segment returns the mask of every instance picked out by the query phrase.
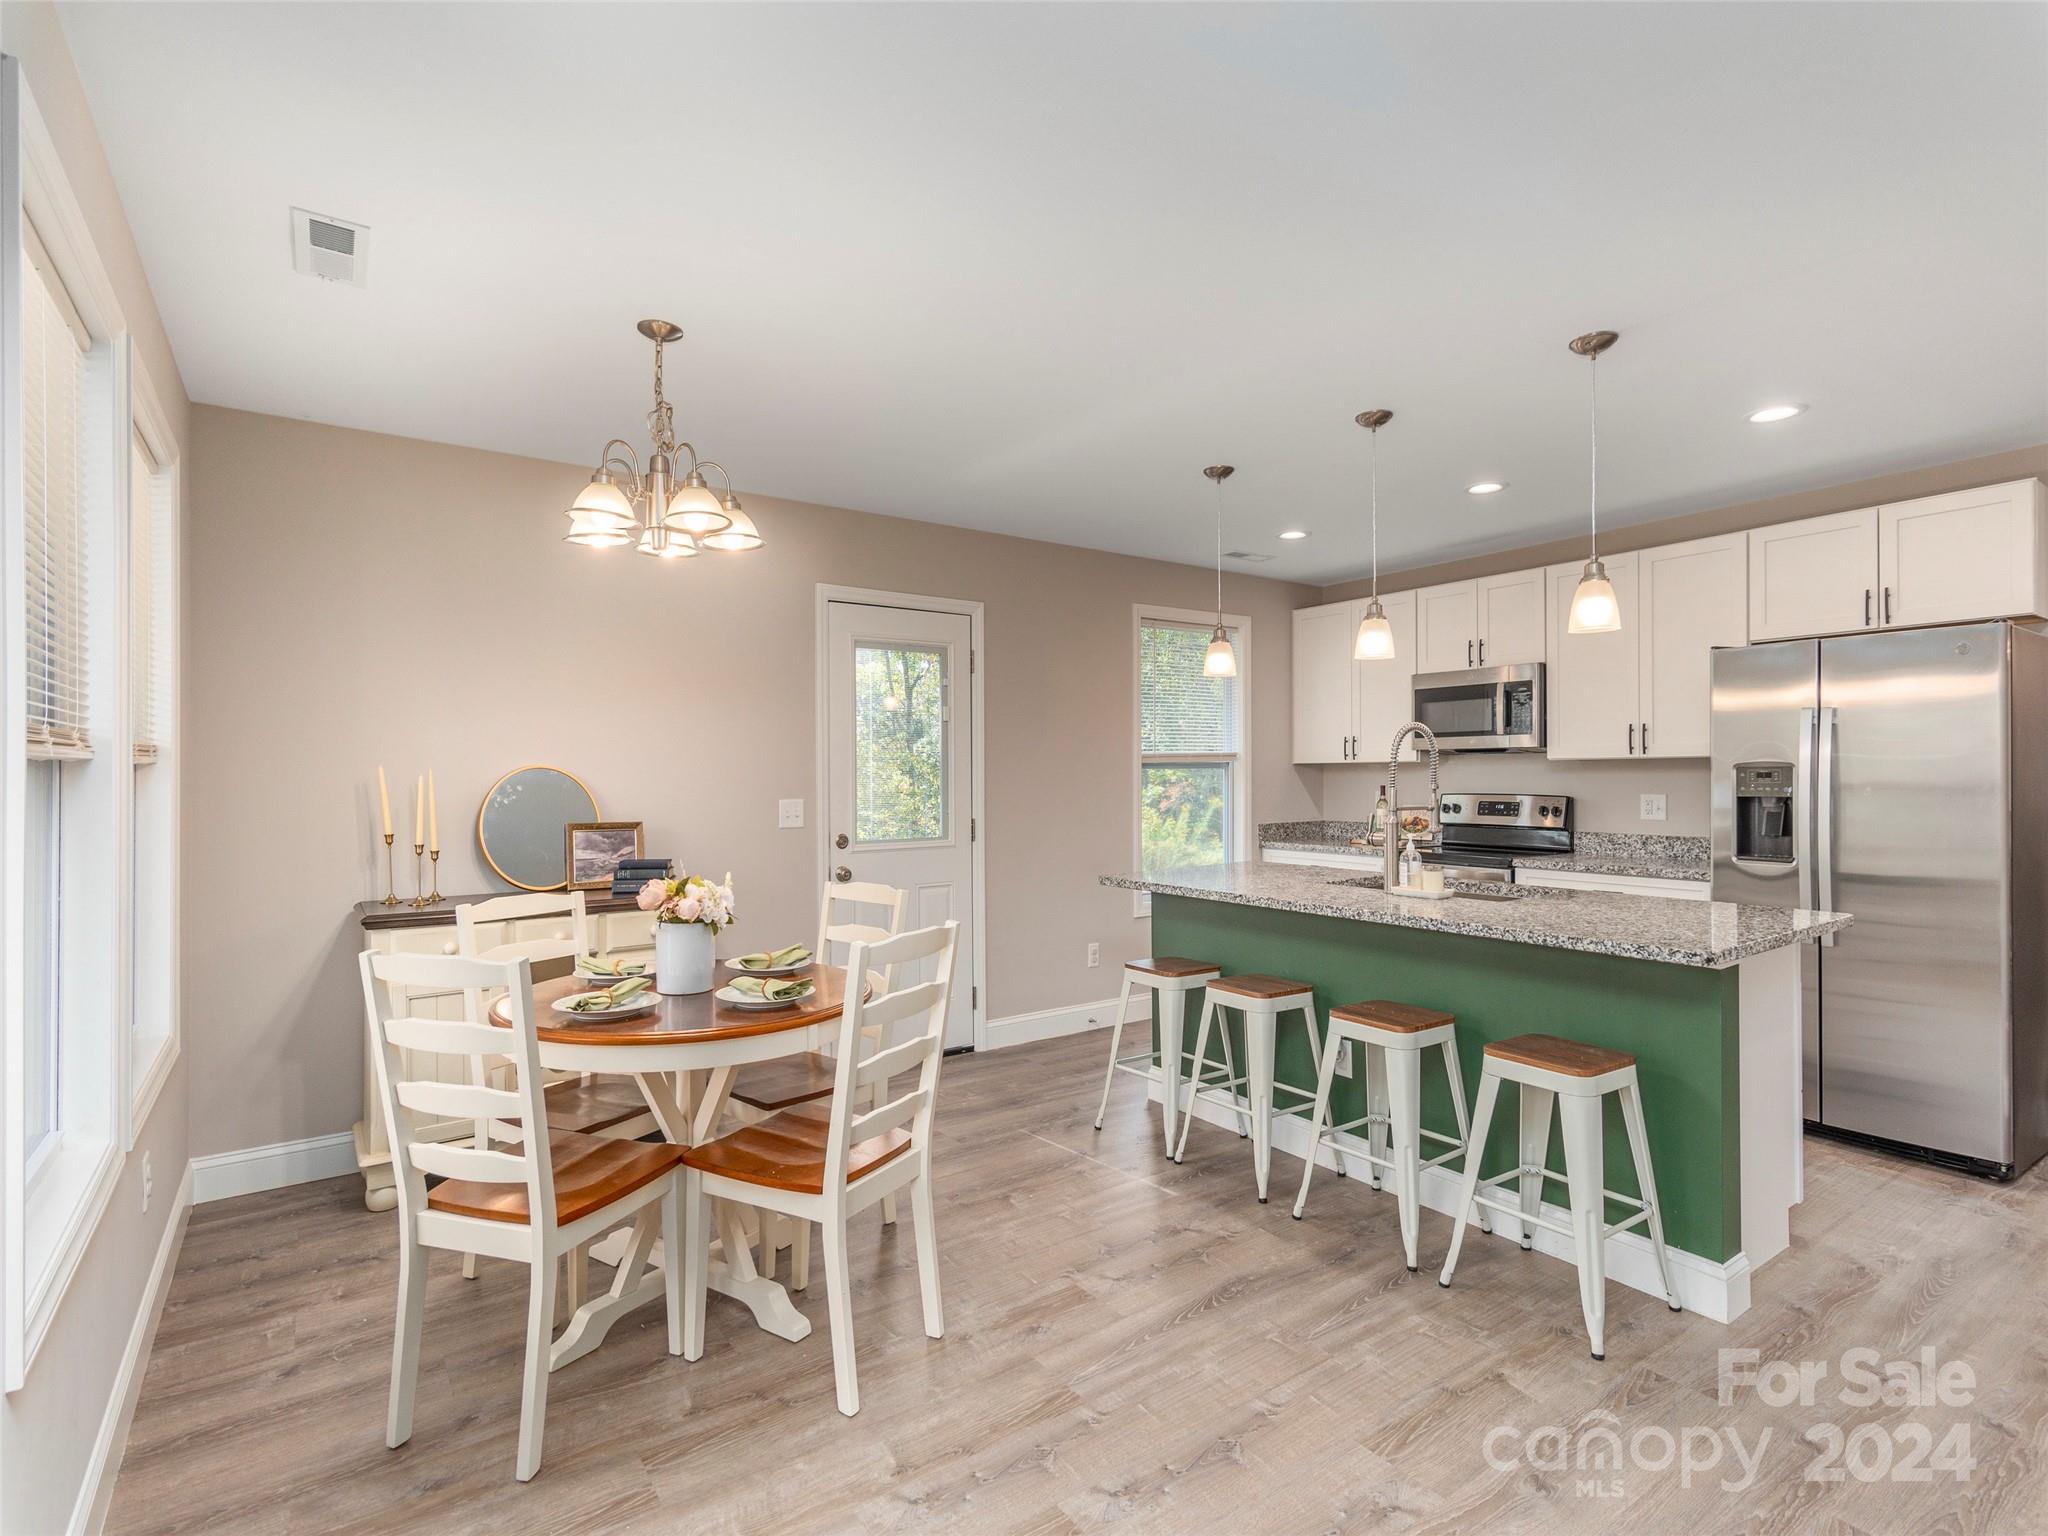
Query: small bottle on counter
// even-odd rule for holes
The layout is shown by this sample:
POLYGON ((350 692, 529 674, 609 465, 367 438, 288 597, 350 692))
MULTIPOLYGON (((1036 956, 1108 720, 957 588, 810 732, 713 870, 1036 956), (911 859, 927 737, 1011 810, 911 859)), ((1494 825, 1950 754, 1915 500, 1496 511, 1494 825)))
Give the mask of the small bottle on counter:
POLYGON ((1392 836, 1392 819, 1387 797, 1387 787, 1384 783, 1380 785, 1368 832, 1368 842, 1381 848, 1386 860, 1390 865, 1397 843, 1392 836))

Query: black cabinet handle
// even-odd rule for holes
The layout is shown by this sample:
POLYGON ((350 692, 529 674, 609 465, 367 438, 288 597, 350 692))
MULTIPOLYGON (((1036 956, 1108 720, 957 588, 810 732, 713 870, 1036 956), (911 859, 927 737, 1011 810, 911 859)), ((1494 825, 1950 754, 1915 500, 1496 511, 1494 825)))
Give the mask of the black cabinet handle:
POLYGON ((1647 755, 1649 735, 1649 728, 1647 722, 1641 722, 1641 744, 1643 753, 1647 755))
POLYGON ((1864 620, 1865 625, 1869 626, 1872 621, 1871 607, 1872 597, 1871 589, 1866 589, 1865 595, 1864 620))
POLYGON ((1883 619, 1886 624, 1892 623, 1891 589, 1887 585, 1883 590, 1883 619))
POLYGON ((1482 666, 1484 663, 1484 641, 1483 639, 1478 642, 1478 661, 1482 666))
POLYGON ((1474 664, 1473 649, 1473 642, 1468 639, 1468 668, 1474 664))
POLYGON ((1628 749, 1630 755, 1634 755, 1635 751, 1635 737, 1636 727, 1634 723, 1631 723, 1628 729, 1628 738, 1629 742, 1628 749))

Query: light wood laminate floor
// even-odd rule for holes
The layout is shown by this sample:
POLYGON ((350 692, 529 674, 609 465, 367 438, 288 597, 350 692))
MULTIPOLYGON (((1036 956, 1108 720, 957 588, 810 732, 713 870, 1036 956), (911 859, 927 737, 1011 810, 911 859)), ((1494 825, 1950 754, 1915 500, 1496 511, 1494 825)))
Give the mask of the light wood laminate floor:
POLYGON ((947 1062, 940 1086, 936 1171, 947 1337, 923 1338, 910 1231, 857 1223, 853 1267, 863 1411, 850 1421, 836 1413, 821 1265, 801 1305, 817 1327, 799 1346, 763 1334, 735 1304, 713 1296, 702 1362, 668 1357, 659 1306, 647 1307, 552 1382, 544 1467, 526 1487, 512 1480, 526 1272, 493 1262, 466 1284, 452 1255, 433 1256, 414 1439, 397 1452, 381 1444, 395 1285, 395 1216, 365 1212, 354 1177, 205 1205, 192 1214, 111 1506, 112 1533, 285 1533, 978 1531, 1287 1532, 2022 1532, 2048 1527, 2048 1179, 1999 1186, 1810 1140, 1807 1203, 1795 1212, 1794 1247, 1759 1276, 1753 1310, 1726 1328, 1612 1286, 1607 1363, 1588 1358, 1571 1269, 1475 1233, 1450 1292, 1435 1283, 1450 1224, 1424 1212, 1422 1274, 1404 1269, 1392 1197, 1320 1175, 1306 1222, 1287 1214, 1298 1162, 1276 1157, 1272 1205, 1254 1203, 1248 1146, 1228 1131, 1197 1125, 1183 1167, 1168 1164, 1140 1084, 1122 1076, 1103 1131, 1091 1128, 1105 1041, 1093 1034, 947 1062), (1839 1357, 1853 1347, 1965 1363, 1976 1383, 1962 1407, 1844 1406, 1839 1357), (1864 1434, 1860 1466, 1965 1424, 1974 1468, 1965 1479, 1809 1481, 1821 1423, 1864 1434), (1718 1350, 1829 1364, 1813 1406, 1717 1401, 1718 1350), (1544 1426, 1637 1436, 1646 1465, 1585 1469, 1518 1452, 1544 1426), (1749 1450, 1769 1431, 1753 1484, 1729 1493, 1731 1429, 1749 1450), (1721 1461, 1689 1476, 1661 1459, 1660 1429, 1721 1461))

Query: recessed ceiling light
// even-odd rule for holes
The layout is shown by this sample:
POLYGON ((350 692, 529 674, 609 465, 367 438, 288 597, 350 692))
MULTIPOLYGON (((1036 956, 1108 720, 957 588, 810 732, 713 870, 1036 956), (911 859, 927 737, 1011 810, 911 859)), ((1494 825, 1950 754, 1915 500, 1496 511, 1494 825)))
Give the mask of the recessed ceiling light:
POLYGON ((1474 495, 1490 495, 1502 491, 1505 487, 1505 482, 1481 481, 1468 487, 1468 493, 1474 495))
POLYGON ((1779 404, 1762 408, 1749 414, 1747 420, 1753 424, 1769 424, 1787 420, 1802 413, 1807 407, 1802 404, 1779 404))
POLYGON ((1283 540, 1294 541, 1305 539, 1309 536, 1308 531, 1299 529, 1289 529, 1279 533, 1278 537, 1283 540))

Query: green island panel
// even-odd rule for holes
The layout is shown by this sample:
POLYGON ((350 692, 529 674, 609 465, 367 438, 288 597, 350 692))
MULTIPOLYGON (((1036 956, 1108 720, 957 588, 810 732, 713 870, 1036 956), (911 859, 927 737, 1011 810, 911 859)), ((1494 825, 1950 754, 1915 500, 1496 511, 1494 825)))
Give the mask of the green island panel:
MULTIPOLYGON (((1151 952, 1196 958, 1235 974, 1262 972, 1311 984, 1322 1024, 1332 1006, 1384 998, 1453 1012, 1468 1100, 1475 1108, 1483 1045, 1519 1034, 1545 1033, 1634 1053, 1669 1245, 1721 1263, 1740 1251, 1738 988, 1735 968, 1717 971, 1197 899, 1154 895, 1151 952)), ((1488 1176, 1516 1166, 1518 1098, 1511 1084, 1504 1085, 1481 1165, 1488 1176)), ((1629 1196, 1639 1192, 1617 1101, 1609 1094, 1605 1110, 1606 1188, 1629 1196)), ((1276 1080, 1314 1090, 1309 1048, 1294 1015, 1287 1015, 1277 1034, 1276 1080)), ((1424 1127, 1452 1134, 1456 1127, 1438 1052, 1423 1071, 1424 1127)), ((1335 1082, 1333 1116, 1339 1122, 1365 1114, 1363 1077, 1335 1082)), ((1290 1199, 1299 1167, 1284 1157, 1274 1165, 1273 1197, 1290 1199)), ((1199 992, 1188 998, 1183 1049, 1191 1049, 1201 1006, 1199 992)), ((1548 1166, 1563 1172, 1560 1136, 1554 1117, 1548 1166)), ((1237 1061, 1243 1063, 1242 1020, 1228 1014, 1237 1061)), ((1549 1185, 1545 1199, 1564 1205, 1563 1185, 1549 1185)), ((1630 1208, 1609 1202, 1609 1222, 1624 1219, 1630 1208)), ((1221 1047, 1212 1039, 1208 1059, 1221 1062, 1221 1047)), ((1229 1135, 1205 1125, 1191 1135, 1229 1135)))

